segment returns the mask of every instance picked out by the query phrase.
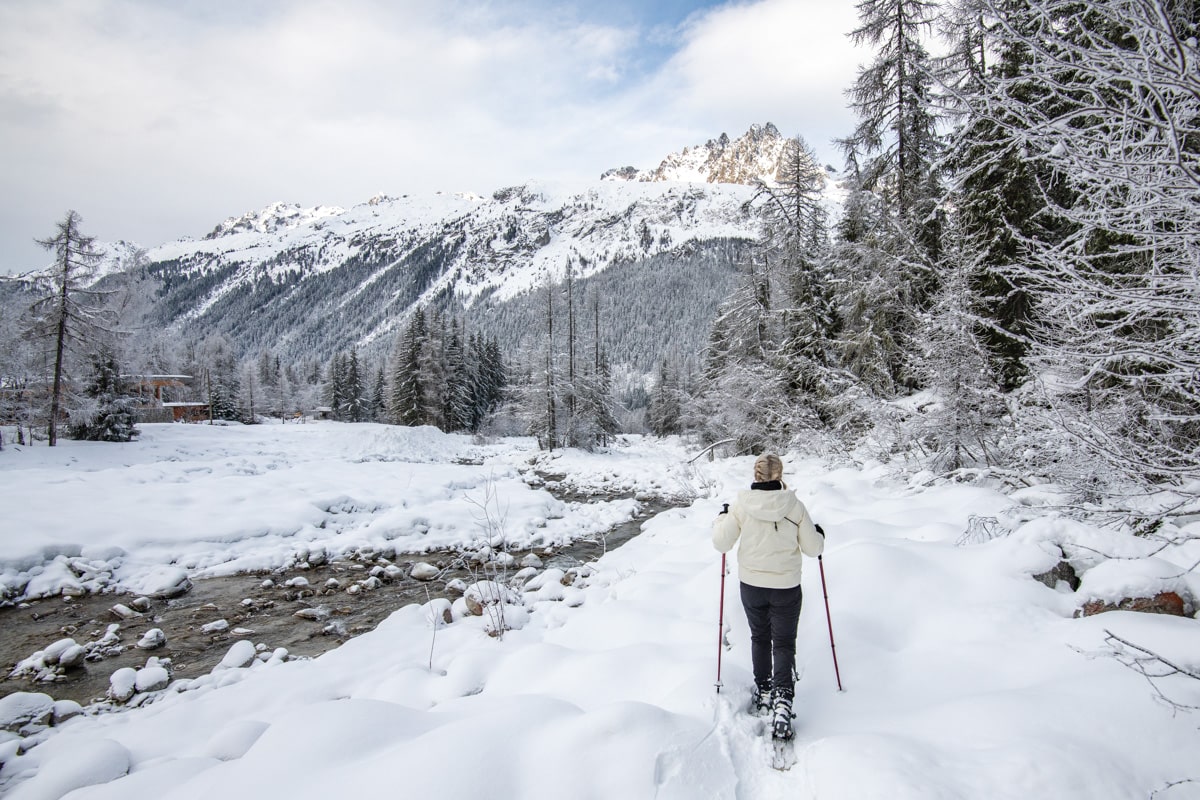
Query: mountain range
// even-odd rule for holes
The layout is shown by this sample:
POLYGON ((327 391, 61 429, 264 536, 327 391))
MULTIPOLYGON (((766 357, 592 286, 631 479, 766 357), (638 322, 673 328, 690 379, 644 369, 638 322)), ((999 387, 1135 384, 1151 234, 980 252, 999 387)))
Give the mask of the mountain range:
POLYGON ((656 169, 612 169, 586 185, 531 183, 496 190, 490 197, 467 194, 379 196, 349 208, 279 204, 224 220, 201 239, 185 239, 142 250, 122 243, 105 246, 107 272, 129 269, 136 251, 138 265, 161 283, 153 322, 196 338, 215 333, 226 335, 236 350, 250 356, 265 350, 287 357, 325 357, 353 347, 378 356, 387 353, 411 312, 419 306, 451 312, 472 330, 496 336, 508 352, 543 341, 547 286, 562 285, 569 270, 578 307, 598 316, 601 342, 614 362, 647 373, 660 357, 686 358, 701 350, 716 308, 736 284, 739 258, 758 235, 758 223, 748 207, 757 181, 774 182, 785 138, 769 123, 732 140, 725 135, 666 157, 656 169))

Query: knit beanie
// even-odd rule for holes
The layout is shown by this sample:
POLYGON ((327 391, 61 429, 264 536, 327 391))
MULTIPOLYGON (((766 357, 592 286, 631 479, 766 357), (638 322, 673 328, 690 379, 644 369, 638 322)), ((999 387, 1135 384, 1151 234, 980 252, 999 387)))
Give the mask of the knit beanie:
POLYGON ((759 456, 755 463, 754 470, 754 480, 758 483, 781 480, 783 471, 783 465, 781 459, 775 454, 768 453, 759 456))

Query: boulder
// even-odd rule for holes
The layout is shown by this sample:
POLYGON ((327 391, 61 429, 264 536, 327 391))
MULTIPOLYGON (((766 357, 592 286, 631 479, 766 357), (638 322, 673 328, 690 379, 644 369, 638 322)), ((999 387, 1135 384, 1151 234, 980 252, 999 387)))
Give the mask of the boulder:
POLYGON ((1085 617, 1112 611, 1125 610, 1146 613, 1164 614, 1183 617, 1188 616, 1184 599, 1177 593, 1173 591, 1163 591, 1151 597, 1125 598, 1115 603, 1107 603, 1101 600, 1094 600, 1085 604, 1081 610, 1080 615, 1085 617))
POLYGON ((413 579, 420 581, 430 581, 438 577, 441 571, 435 566, 426 562, 421 562, 413 565, 410 575, 413 579))
POLYGON ((62 656, 73 648, 78 647, 76 641, 71 638, 65 638, 57 641, 45 648, 42 652, 42 662, 48 666, 54 666, 60 664, 62 656))
POLYGON ((56 726, 65 722, 84 713, 83 707, 78 702, 70 700, 61 700, 55 702, 53 711, 52 724, 56 726))
POLYGON ((115 604, 110 610, 114 617, 118 619, 127 621, 133 619, 140 618, 142 614, 123 604, 115 604))
POLYGON ((88 652, 84 647, 77 644, 73 644, 60 654, 58 660, 58 666, 62 671, 71 670, 80 668, 84 665, 88 652))
POLYGON ((452 603, 448 600, 441 598, 436 598, 425 605, 427 618, 438 625, 445 624, 450 624, 454 621, 454 616, 452 608, 452 603))
POLYGON ((54 700, 48 695, 42 693, 16 692, 0 699, 0 729, 16 732, 28 725, 45 725, 50 722, 54 709, 54 700))
POLYGON ((155 665, 145 667, 137 671, 135 678, 135 688, 137 692, 154 692, 167 688, 170 682, 170 676, 167 670, 161 666, 155 665))
POLYGON ((239 669, 248 666, 255 660, 256 648, 249 640, 241 640, 232 646, 219 664, 212 671, 216 672, 229 669, 239 669))
POLYGON ((111 699, 119 703, 124 703, 131 699, 136 692, 137 670, 130 667, 125 667, 117 670, 110 676, 110 685, 108 694, 111 699))
POLYGON ((147 631, 136 644, 139 649, 146 650, 152 650, 160 648, 166 645, 167 641, 165 633, 161 629, 155 628, 147 631))
POLYGON ((1065 561, 1060 561, 1055 567, 1048 571, 1033 575, 1033 578, 1054 590, 1060 581, 1065 582, 1073 592, 1078 590, 1081 582, 1074 568, 1065 561))
POLYGON ((523 568, 528 568, 541 569, 543 566, 543 560, 533 553, 529 553, 521 559, 520 564, 523 568))
POLYGON ((463 598, 470 614, 477 616, 483 615, 484 609, 488 606, 504 603, 519 603, 518 596, 511 589, 493 581, 481 581, 468 586, 463 598))
POLYGON ((292 615, 297 618, 313 621, 321 621, 329 617, 331 612, 326 606, 319 606, 302 609, 292 615))

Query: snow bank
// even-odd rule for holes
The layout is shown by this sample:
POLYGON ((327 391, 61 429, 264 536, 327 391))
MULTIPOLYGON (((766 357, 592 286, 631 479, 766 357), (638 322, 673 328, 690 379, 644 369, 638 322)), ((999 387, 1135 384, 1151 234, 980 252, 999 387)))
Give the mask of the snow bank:
MULTIPOLYGON (((1110 533, 1050 517, 987 488, 896 484, 880 469, 826 471, 813 462, 789 458, 786 477, 829 536, 823 562, 844 692, 836 690, 820 571, 809 561, 802 578, 806 604, 799 625, 796 766, 786 773, 770 769, 763 722, 746 714, 750 683, 749 634, 733 580, 726 594, 722 693, 714 692, 720 558, 710 546, 710 525, 722 502, 749 481, 751 458, 685 466, 679 442, 633 444, 609 454, 530 455, 498 445, 479 465, 434 463, 412 471, 402 462, 342 463, 350 474, 325 493, 306 494, 321 481, 343 474, 331 458, 301 459, 291 431, 271 445, 265 434, 237 432, 218 447, 178 438, 173 445, 191 464, 245 464, 269 456, 291 472, 296 500, 340 496, 355 500, 337 515, 365 515, 319 543, 333 552, 379 519, 368 500, 393 513, 423 513, 384 493, 380 465, 401 469, 406 494, 436 498, 444 512, 426 517, 429 536, 449 517, 460 524, 474 509, 469 491, 492 471, 513 501, 513 524, 528 523, 540 496, 529 460, 574 484, 660 491, 678 476, 697 488, 693 505, 658 515, 635 538, 581 573, 552 568, 474 591, 478 602, 497 599, 521 621, 499 637, 489 637, 489 619, 440 604, 404 606, 369 632, 312 661, 263 660, 246 641, 230 650, 231 667, 166 691, 134 711, 80 717, 42 733, 0 770, 0 793, 36 798, 73 789, 72 800, 161 795, 165 800, 256 795, 320 797, 347 790, 438 796, 726 797, 851 799, 952 798, 1095 800, 1184 796, 1193 784, 1167 785, 1200 777, 1194 754, 1200 742, 1194 715, 1171 713, 1141 676, 1114 657, 1107 630, 1196 666, 1200 643, 1196 620, 1128 613, 1074 620, 1076 593, 1047 588, 1030 576, 1065 556, 1087 568, 1084 592, 1111 593, 1141 581, 1159 587, 1181 563, 1173 550, 1134 568, 1080 555, 1110 533), (1018 505, 1024 522, 989 540, 960 545, 972 515, 1000 517, 1018 505)), ((589 508, 546 503, 545 525, 589 525, 589 508)), ((1200 686, 1190 679, 1168 678, 1157 687, 1181 703, 1200 704, 1200 686)), ((158 540, 124 548, 123 564, 150 563, 165 549, 158 540)), ((176 549, 204 553, 206 540, 183 537, 176 549)), ((63 463, 49 472, 61 479, 76 475, 79 466, 63 463)), ((232 540, 236 549, 257 546, 249 536, 232 540)), ((159 468, 183 479, 165 457, 159 468)))

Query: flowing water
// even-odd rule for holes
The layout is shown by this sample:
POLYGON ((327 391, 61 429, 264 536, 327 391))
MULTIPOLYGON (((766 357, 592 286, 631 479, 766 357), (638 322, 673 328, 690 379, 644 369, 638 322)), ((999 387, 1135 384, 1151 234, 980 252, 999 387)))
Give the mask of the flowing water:
MULTIPOLYGON (((416 554, 398 554, 392 559, 335 560, 318 567, 200 579, 186 595, 170 600, 156 600, 139 616, 123 620, 111 610, 117 604, 130 605, 131 595, 101 594, 71 599, 54 597, 0 610, 0 697, 20 691, 44 692, 59 700, 73 700, 85 706, 106 696, 111 674, 121 667, 141 668, 149 657, 170 658, 172 679, 193 678, 209 673, 239 638, 266 645, 269 649, 286 648, 291 657, 314 657, 372 628, 398 608, 440 597, 452 598, 445 585, 456 577, 470 584, 478 574, 457 550, 416 554), (111 654, 65 673, 55 682, 39 682, 30 677, 8 677, 18 662, 67 636, 82 644, 99 640, 111 624, 119 624, 120 650, 110 649, 111 654), (399 566, 402 576, 390 579, 376 570, 383 582, 378 588, 348 594, 344 588, 367 578, 373 567, 399 566), (412 563, 428 562, 444 569, 438 579, 424 583, 408 576, 412 563), (152 627, 164 631, 167 643, 162 648, 145 652, 134 645, 152 627), (314 619, 295 617, 295 613, 309 608, 314 619), (306 579, 308 586, 287 585, 297 578, 306 579), (225 630, 213 630, 211 623, 227 622, 225 630), (337 580, 337 589, 326 585, 337 580)), ((637 535, 646 519, 680 503, 667 497, 642 500, 639 516, 600 536, 547 550, 510 551, 518 563, 532 551, 548 566, 568 569, 593 560, 637 535)), ((576 501, 584 498, 574 495, 563 498, 576 501)), ((509 576, 520 566, 508 568, 509 576)))

